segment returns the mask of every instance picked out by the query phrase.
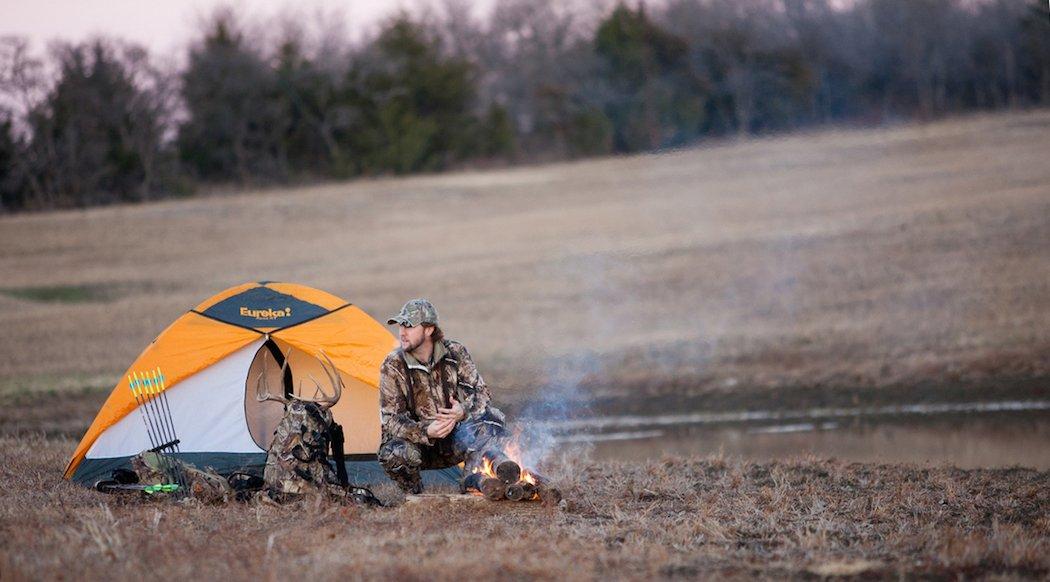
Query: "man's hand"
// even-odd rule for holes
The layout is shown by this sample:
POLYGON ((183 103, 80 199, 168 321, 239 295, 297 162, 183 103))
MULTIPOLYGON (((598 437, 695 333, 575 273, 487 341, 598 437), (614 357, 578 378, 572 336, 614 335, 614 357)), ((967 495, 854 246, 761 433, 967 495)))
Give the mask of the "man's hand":
POLYGON ((444 438, 453 431, 457 423, 466 418, 466 412, 462 405, 452 396, 451 401, 452 405, 448 408, 438 408, 438 413, 433 419, 427 430, 427 436, 431 438, 444 438))
POLYGON ((446 418, 444 419, 439 416, 429 424, 426 433, 428 437, 438 439, 444 438, 450 434, 455 427, 456 421, 450 418, 446 418))
POLYGON ((450 419, 456 422, 463 421, 466 417, 466 413, 464 407, 456 400, 454 396, 450 396, 451 404, 450 408, 438 408, 437 419, 450 419))

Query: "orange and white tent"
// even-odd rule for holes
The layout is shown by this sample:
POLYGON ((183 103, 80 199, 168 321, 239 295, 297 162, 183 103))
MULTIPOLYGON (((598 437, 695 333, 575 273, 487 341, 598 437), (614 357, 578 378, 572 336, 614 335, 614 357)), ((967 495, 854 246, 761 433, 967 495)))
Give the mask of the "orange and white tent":
POLYGON ((319 360, 323 352, 334 364, 344 385, 342 397, 332 410, 335 421, 343 426, 348 473, 353 483, 373 483, 384 478, 374 456, 380 440, 378 383, 380 364, 397 342, 385 327, 356 306, 326 292, 296 284, 259 281, 230 288, 205 301, 178 318, 143 351, 114 388, 68 462, 64 477, 88 485, 108 477, 114 468, 128 467, 131 456, 152 447, 143 413, 129 387, 130 376, 159 370, 174 432, 179 440, 179 458, 224 473, 243 471, 261 473, 267 449, 284 408, 277 401, 259 402, 254 395, 260 374, 267 378, 270 389, 313 396, 314 384, 307 378, 326 378, 319 360), (280 374, 286 358, 290 373, 280 374))

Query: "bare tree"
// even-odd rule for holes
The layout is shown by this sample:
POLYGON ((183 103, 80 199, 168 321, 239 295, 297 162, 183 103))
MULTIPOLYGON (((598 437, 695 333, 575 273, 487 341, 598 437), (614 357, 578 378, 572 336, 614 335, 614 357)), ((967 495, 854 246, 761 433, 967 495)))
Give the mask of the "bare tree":
POLYGON ((4 176, 5 188, 8 192, 6 206, 24 206, 28 198, 42 199, 45 194, 34 170, 43 162, 32 158, 39 152, 26 147, 24 143, 31 133, 25 122, 29 113, 44 96, 46 89, 43 61, 30 55, 28 40, 22 37, 6 36, 0 38, 0 109, 3 113, 5 151, 9 158, 4 176), (27 187, 31 192, 23 192, 27 187))

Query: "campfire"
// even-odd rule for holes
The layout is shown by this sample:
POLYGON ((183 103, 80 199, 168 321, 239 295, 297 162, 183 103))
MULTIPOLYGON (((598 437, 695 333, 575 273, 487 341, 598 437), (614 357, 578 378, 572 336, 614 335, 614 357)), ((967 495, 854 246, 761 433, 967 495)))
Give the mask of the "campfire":
POLYGON ((555 487, 544 477, 534 471, 523 467, 521 451, 515 442, 511 442, 503 451, 485 453, 481 465, 473 468, 464 478, 461 485, 462 493, 473 492, 492 501, 508 500, 517 502, 540 501, 546 506, 558 505, 562 498, 560 490, 555 487))

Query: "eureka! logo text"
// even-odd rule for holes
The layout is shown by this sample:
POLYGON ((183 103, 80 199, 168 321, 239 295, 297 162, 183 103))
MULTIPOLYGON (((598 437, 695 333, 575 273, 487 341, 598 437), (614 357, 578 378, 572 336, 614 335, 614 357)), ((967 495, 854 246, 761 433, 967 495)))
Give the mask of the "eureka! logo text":
POLYGON ((287 317, 291 316, 292 311, 290 307, 287 307, 283 309, 274 309, 270 308, 264 309, 252 309, 242 306, 239 312, 241 316, 264 320, 270 320, 287 317))

